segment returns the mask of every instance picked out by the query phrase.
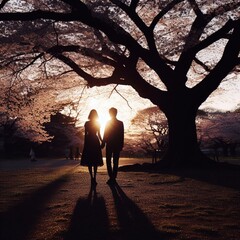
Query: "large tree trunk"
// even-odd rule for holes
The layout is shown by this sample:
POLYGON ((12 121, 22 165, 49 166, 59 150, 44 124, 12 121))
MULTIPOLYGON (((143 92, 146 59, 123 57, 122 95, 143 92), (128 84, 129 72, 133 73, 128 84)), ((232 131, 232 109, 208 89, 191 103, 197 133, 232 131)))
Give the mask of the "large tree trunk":
POLYGON ((170 112, 165 112, 168 120, 169 130, 169 145, 168 149, 162 159, 159 163, 159 165, 170 166, 195 166, 204 165, 211 160, 205 156, 200 150, 198 141, 197 136, 195 119, 196 119, 197 108, 194 109, 191 105, 191 102, 187 103, 186 101, 183 102, 179 101, 174 108, 172 104, 170 112))

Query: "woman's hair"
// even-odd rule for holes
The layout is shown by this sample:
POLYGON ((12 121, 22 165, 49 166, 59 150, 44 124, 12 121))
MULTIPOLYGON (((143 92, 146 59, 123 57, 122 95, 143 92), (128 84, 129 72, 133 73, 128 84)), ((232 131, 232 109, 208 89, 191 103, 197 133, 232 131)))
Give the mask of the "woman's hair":
POLYGON ((92 109, 89 114, 88 117, 89 120, 94 120, 98 119, 98 114, 96 110, 94 109, 92 109))

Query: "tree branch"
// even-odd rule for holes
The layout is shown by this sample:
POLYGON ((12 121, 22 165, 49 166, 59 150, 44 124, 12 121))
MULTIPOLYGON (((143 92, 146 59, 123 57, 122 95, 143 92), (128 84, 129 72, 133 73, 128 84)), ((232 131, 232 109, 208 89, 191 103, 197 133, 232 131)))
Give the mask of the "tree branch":
POLYGON ((114 87, 110 94, 109 99, 111 95, 112 95, 113 91, 117 91, 116 92, 120 97, 124 99, 130 109, 132 109, 132 108, 129 103, 129 101, 117 90, 117 86, 119 85, 114 86, 114 87))
MULTIPOLYGON (((135 24, 143 34, 145 37, 147 41, 149 49, 156 55, 158 55, 158 52, 155 44, 153 31, 151 28, 147 27, 143 20, 139 17, 135 10, 135 9, 132 8, 132 6, 129 7, 125 4, 118 0, 111 0, 111 2, 115 4, 122 9, 135 24)), ((162 56, 159 56, 159 60, 162 60, 161 57, 162 56)))
POLYGON ((1 4, 0 5, 0 9, 2 9, 9 0, 2 0, 1 4))
POLYGON ((80 67, 72 60, 68 57, 65 56, 61 54, 56 54, 55 57, 63 62, 68 66, 73 69, 75 73, 76 73, 85 80, 87 81, 89 87, 98 86, 105 86, 110 84, 114 84, 129 85, 129 84, 125 79, 125 81, 121 78, 119 77, 119 73, 115 70, 110 77, 102 78, 96 78, 86 72, 80 67))
POLYGON ((43 19, 59 21, 78 21, 83 23, 89 26, 99 30, 105 33, 110 40, 114 43, 121 44, 127 48, 136 55, 141 58, 151 67, 158 70, 158 74, 163 82, 167 85, 168 83, 167 79, 172 75, 172 70, 157 53, 153 54, 153 53, 141 47, 135 39, 127 32, 120 26, 104 15, 94 15, 87 11, 83 11, 86 9, 83 7, 81 8, 82 4, 78 8, 77 13, 76 11, 69 13, 64 13, 48 12, 39 10, 27 13, 0 13, 0 20, 26 21, 30 21, 39 19, 43 19))
POLYGON ((230 19, 224 26, 202 41, 193 47, 190 51, 194 51, 195 53, 195 54, 203 49, 207 48, 209 46, 213 43, 222 38, 227 36, 226 34, 233 28, 235 23, 234 21, 230 19))
POLYGON ((196 2, 196 0, 188 0, 188 1, 190 4, 192 8, 196 15, 196 16, 200 17, 204 17, 204 15, 196 2))
POLYGON ((130 4, 130 8, 134 10, 136 10, 136 8, 139 2, 139 0, 132 0, 130 4))
POLYGON ((132 7, 129 7, 125 4, 118 0, 109 0, 123 10, 136 25, 144 34, 145 35, 147 35, 148 29, 146 25, 143 21, 138 15, 132 7))
MULTIPOLYGON (((46 52, 51 54, 54 55, 55 55, 66 52, 72 52, 79 53, 85 56, 90 57, 100 62, 111 66, 116 67, 116 61, 114 61, 109 58, 104 57, 102 53, 100 51, 99 53, 95 51, 92 49, 74 45, 62 46, 64 45, 57 45, 48 49, 46 52)), ((118 57, 116 55, 116 53, 114 57, 118 57)), ((121 57, 119 56, 118 56, 119 58, 121 57)))
MULTIPOLYGON (((155 17, 153 21, 149 27, 147 27, 143 20, 140 18, 136 12, 136 7, 139 1, 132 1, 129 8, 126 4, 125 4, 118 0, 111 0, 111 2, 115 4, 123 10, 128 16, 136 25, 144 35, 148 43, 149 48, 151 51, 153 55, 157 56, 158 60, 158 62, 161 62, 162 68, 164 64, 166 59, 163 59, 162 56, 159 56, 156 45, 154 39, 154 35, 153 31, 160 18, 162 17, 169 11, 177 4, 183 1, 184 0, 175 0, 173 1, 169 4, 155 17)), ((169 72, 170 69, 166 70, 168 69, 164 66, 165 71, 169 72)), ((163 80, 166 85, 168 84, 167 82, 163 80)))
POLYGON ((194 61, 202 67, 205 71, 209 72, 212 70, 210 68, 197 58, 195 56, 194 61))
POLYGON ((211 16, 211 18, 222 15, 223 14, 229 11, 237 9, 239 6, 240 8, 240 1, 233 1, 235 2, 225 4, 225 5, 218 6, 218 7, 214 9, 209 11, 207 14, 207 15, 211 16))
POLYGON ((176 5, 179 3, 185 1, 183 0, 173 0, 156 15, 149 27, 151 30, 152 31, 153 31, 155 27, 161 18, 168 12, 176 5))
POLYGON ((207 24, 209 23, 210 19, 201 15, 198 15, 192 25, 191 29, 185 42, 185 45, 181 55, 180 56, 178 62, 174 71, 176 76, 180 79, 179 84, 184 85, 188 79, 184 77, 187 75, 187 74, 194 58, 195 58, 196 52, 190 50, 199 43, 199 40, 207 24))
POLYGON ((240 36, 240 20, 238 20, 234 22, 234 27, 224 51, 222 56, 219 62, 218 63, 204 79, 194 87, 193 88, 193 92, 194 94, 199 96, 199 102, 201 102, 205 101, 210 94, 218 87, 221 82, 228 74, 230 72, 239 64, 239 60, 240 46, 239 42, 240 36))

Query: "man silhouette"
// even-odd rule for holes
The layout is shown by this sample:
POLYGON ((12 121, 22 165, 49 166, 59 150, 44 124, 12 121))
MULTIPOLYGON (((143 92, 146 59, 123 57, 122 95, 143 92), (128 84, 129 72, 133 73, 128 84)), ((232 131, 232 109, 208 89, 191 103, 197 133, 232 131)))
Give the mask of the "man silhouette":
POLYGON ((118 170, 119 158, 121 149, 122 150, 124 143, 124 127, 123 122, 117 119, 117 109, 115 108, 110 108, 109 110, 109 114, 111 118, 107 123, 105 128, 102 145, 102 149, 106 143, 106 159, 107 169, 109 177, 109 179, 106 183, 110 184, 114 183, 116 180, 118 170))

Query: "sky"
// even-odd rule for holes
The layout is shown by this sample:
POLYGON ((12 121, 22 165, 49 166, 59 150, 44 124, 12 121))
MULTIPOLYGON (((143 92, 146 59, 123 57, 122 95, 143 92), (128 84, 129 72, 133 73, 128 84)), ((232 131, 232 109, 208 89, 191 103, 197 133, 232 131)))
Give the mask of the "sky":
MULTIPOLYGON (((89 88, 85 90, 81 102, 80 106, 81 110, 79 117, 79 125, 83 126, 84 122, 87 121, 87 117, 91 109, 96 109, 99 115, 101 123, 109 118, 108 111, 109 107, 114 107, 118 109, 118 118, 122 120, 125 125, 125 129, 129 129, 131 125, 131 119, 135 116, 138 111, 154 106, 148 99, 144 99, 139 96, 137 92, 130 87, 126 86, 118 86, 117 89, 121 94, 121 96, 116 92, 112 92, 113 86, 109 86, 105 87, 99 87, 89 88)), ((200 109, 214 109, 220 111, 232 111, 239 107, 240 101, 240 78, 231 78, 227 81, 223 81, 219 87, 200 107, 200 109)))
POLYGON ((125 128, 128 129, 131 123, 131 119, 136 115, 138 111, 150 107, 154 105, 149 101, 151 100, 141 98, 137 93, 137 92, 130 87, 124 86, 118 86, 117 89, 119 93, 112 91, 113 87, 111 86, 105 87, 94 87, 90 89, 86 89, 83 96, 79 107, 81 110, 79 117, 79 125, 83 126, 84 122, 88 120, 87 118, 89 113, 91 109, 96 109, 98 112, 100 120, 102 123, 107 121, 109 118, 108 112, 109 108, 114 107, 118 109, 118 113, 117 117, 124 122, 125 128))
POLYGON ((202 104, 200 108, 202 109, 207 108, 212 108, 221 111, 233 111, 238 107, 240 107, 240 76, 236 77, 238 78, 230 78, 229 80, 225 81, 222 82, 217 90, 211 94, 207 100, 202 104))

